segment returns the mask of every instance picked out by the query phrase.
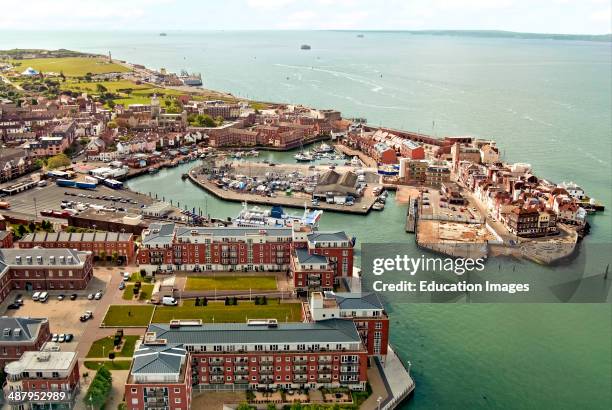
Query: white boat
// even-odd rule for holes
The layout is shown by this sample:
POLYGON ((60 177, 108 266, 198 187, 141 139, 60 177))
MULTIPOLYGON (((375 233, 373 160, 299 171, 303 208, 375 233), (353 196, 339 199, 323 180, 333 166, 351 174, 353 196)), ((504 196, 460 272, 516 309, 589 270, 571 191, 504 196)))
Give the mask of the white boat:
POLYGON ((299 162, 311 162, 313 159, 312 155, 307 151, 305 152, 301 152, 293 156, 299 162))
POLYGON ((322 210, 310 210, 305 207, 303 216, 286 214, 281 206, 275 206, 270 210, 264 210, 256 206, 249 209, 246 203, 243 203, 243 208, 237 217, 232 220, 232 225, 242 227, 291 227, 295 221, 299 222, 303 225, 309 226, 313 228, 317 228, 323 212, 322 210))
POLYGON ((372 205, 372 209, 378 211, 382 211, 384 208, 385 204, 380 202, 376 202, 372 205))
POLYGON ((319 147, 315 148, 315 152, 320 153, 328 153, 333 151, 333 147, 325 143, 322 143, 319 147))

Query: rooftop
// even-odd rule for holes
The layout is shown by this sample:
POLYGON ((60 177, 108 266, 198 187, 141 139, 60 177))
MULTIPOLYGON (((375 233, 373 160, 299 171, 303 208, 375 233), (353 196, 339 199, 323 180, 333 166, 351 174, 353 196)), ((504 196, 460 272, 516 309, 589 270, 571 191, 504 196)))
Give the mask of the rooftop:
POLYGON ((182 362, 186 354, 186 350, 177 344, 170 345, 143 345, 134 353, 134 357, 131 374, 153 374, 180 373, 182 362))
POLYGON ((38 351, 25 351, 19 360, 8 363, 5 367, 5 371, 10 374, 20 374, 24 372, 37 372, 60 371, 66 371, 70 369, 76 361, 76 352, 60 352, 38 351))
POLYGON ((255 326, 244 323, 212 324, 205 324, 193 326, 172 327, 168 324, 151 324, 146 332, 155 332, 157 339, 165 339, 167 344, 248 344, 287 343, 318 343, 322 344, 351 342, 360 343, 361 339, 352 321, 340 320, 329 320, 324 322, 304 323, 278 323, 277 327, 255 326))
POLYGON ((34 341, 38 336, 39 330, 42 324, 48 322, 48 320, 44 318, 33 318, 11 317, 4 316, 0 318, 0 331, 3 331, 0 335, 0 344, 3 344, 7 342, 13 342, 34 341))

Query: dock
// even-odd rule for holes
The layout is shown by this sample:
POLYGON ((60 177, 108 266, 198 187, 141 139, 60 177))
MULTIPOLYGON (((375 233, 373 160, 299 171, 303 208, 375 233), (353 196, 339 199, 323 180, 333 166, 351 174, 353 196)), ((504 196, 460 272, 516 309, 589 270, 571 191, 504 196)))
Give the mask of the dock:
POLYGON ((418 198, 411 197, 409 201, 409 205, 407 211, 406 223, 405 228, 406 232, 411 233, 416 233, 416 228, 418 216, 418 210, 419 202, 418 198))
POLYGON ((224 200, 236 202, 246 202, 252 204, 271 206, 275 205, 279 205, 287 207, 303 209, 306 204, 309 209, 319 209, 327 211, 344 213, 358 215, 367 215, 376 201, 376 197, 363 197, 352 206, 325 203, 321 202, 317 205, 308 204, 309 201, 304 198, 298 198, 286 196, 269 197, 256 194, 242 193, 229 190, 224 190, 205 178, 197 175, 198 166, 188 172, 189 179, 196 185, 217 197, 224 200))

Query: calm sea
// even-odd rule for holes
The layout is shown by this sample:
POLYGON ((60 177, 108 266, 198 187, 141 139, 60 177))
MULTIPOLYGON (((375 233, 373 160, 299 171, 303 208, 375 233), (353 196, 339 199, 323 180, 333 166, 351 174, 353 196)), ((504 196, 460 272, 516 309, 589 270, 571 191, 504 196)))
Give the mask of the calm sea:
MULTIPOLYGON (((506 161, 531 163, 537 174, 556 182, 573 180, 608 207, 612 206, 612 53, 609 43, 419 36, 393 32, 367 32, 360 39, 355 32, 169 32, 165 38, 154 32, 0 32, 0 48, 63 48, 107 54, 152 67, 201 72, 206 86, 254 99, 303 104, 340 110, 347 116, 367 117, 368 122, 440 135, 468 135, 496 139, 506 161), (310 44, 311 51, 300 50, 301 44, 310 44)), ((411 362, 418 389, 406 408, 430 409, 477 408, 608 408, 612 403, 612 310, 610 305, 575 304, 483 305, 416 305, 391 302, 392 341, 404 359, 411 362)), ((400 242, 416 253, 412 237, 402 231, 405 208, 390 201, 384 212, 364 217, 324 214, 323 229, 344 229, 357 237, 360 242, 400 242)), ((152 192, 221 217, 234 216, 240 205, 222 203, 178 178, 190 165, 129 181, 132 188, 147 193, 152 192)), ((612 222, 609 211, 591 218, 592 232, 582 246, 597 244, 604 250, 587 261, 587 269, 598 274, 611 260, 612 222)), ((263 154, 274 161, 291 161, 290 154, 263 154)))

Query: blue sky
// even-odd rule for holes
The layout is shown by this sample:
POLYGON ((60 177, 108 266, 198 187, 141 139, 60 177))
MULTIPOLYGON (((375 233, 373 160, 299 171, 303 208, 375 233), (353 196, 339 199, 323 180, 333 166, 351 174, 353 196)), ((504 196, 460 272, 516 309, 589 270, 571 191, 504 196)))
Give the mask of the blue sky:
POLYGON ((372 30, 380 29, 407 30, 432 29, 490 29, 533 32, 602 34, 611 32, 611 0, 363 0, 107 0, 44 0, 6 1, 0 2, 0 29, 51 30, 89 29, 94 30, 117 29, 152 30, 222 30, 242 29, 246 30, 275 29, 349 29, 372 30))

